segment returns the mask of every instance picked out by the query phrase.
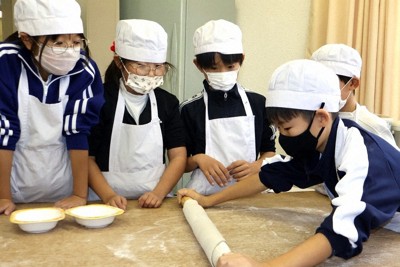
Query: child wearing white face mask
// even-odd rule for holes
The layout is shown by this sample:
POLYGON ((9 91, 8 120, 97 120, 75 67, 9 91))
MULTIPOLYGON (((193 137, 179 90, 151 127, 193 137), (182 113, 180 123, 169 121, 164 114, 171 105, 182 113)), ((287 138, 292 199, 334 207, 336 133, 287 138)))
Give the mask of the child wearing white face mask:
POLYGON ((196 30, 193 39, 196 57, 194 63, 205 78, 202 92, 181 104, 181 115, 186 129, 187 139, 188 160, 186 166, 186 172, 192 172, 190 181, 187 186, 207 195, 219 191, 223 188, 260 171, 262 160, 275 154, 274 130, 266 120, 265 105, 265 98, 261 95, 244 89, 237 81, 238 73, 244 59, 242 43, 242 34, 238 26, 225 20, 214 20, 208 22, 196 30))
POLYGON ((355 94, 355 90, 360 86, 360 77, 362 65, 362 60, 360 55, 357 50, 344 44, 326 44, 318 49, 312 54, 311 59, 320 62, 331 69, 336 73, 340 80, 341 98, 339 116, 344 119, 349 119, 354 121, 367 130, 379 136, 384 139, 395 147, 397 147, 392 133, 385 120, 370 112, 366 107, 359 104, 356 99, 355 94))
POLYGON ((127 199, 138 199, 140 207, 153 208, 160 207, 165 197, 167 197, 182 175, 186 164, 186 153, 184 131, 179 112, 179 101, 175 96, 160 88, 163 83, 163 77, 172 66, 166 62, 167 52, 167 33, 158 23, 146 20, 131 19, 118 21, 115 42, 111 49, 115 53, 113 60, 106 71, 104 85, 106 102, 102 110, 99 125, 94 127, 90 139, 89 184, 92 189, 89 193, 89 200, 96 200, 100 199, 106 203, 126 210, 127 199), (168 165, 164 155, 167 150, 168 165))
POLYGON ((14 19, 17 31, 6 39, 0 46, 0 189, 0 213, 10 214, 15 208, 15 203, 40 202, 56 202, 55 205, 63 209, 86 204, 88 185, 88 144, 87 140, 91 127, 97 123, 101 106, 104 102, 101 78, 95 62, 91 60, 83 29, 80 6, 75 0, 17 0, 14 6, 14 19))
MULTIPOLYGON (((362 62, 361 57, 357 50, 349 46, 342 44, 326 44, 318 49, 312 54, 311 59, 321 63, 334 71, 338 77, 340 82, 341 97, 339 105, 339 116, 344 119, 348 119, 354 121, 367 130, 379 136, 384 139, 392 145, 397 148, 394 137, 387 123, 383 119, 372 113, 364 106, 360 105, 357 101, 355 95, 355 90, 359 87, 362 62)), ((323 184, 315 186, 315 190, 323 194, 327 194, 323 184)))

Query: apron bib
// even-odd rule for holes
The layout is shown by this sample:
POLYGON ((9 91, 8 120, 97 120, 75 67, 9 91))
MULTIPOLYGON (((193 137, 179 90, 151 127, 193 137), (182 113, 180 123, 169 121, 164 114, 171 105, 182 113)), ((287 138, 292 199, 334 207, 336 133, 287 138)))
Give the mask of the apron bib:
MULTIPOLYGON (((163 142, 157 105, 154 90, 149 93, 151 109, 151 120, 148 124, 140 125, 123 124, 123 117, 125 110, 125 103, 121 87, 119 92, 110 145, 109 168, 109 172, 102 172, 109 184, 117 194, 121 195, 129 199, 136 199, 146 192, 152 191, 158 183, 165 169, 165 165, 163 162, 163 142)), ((99 200, 99 198, 91 189, 89 195, 89 200, 99 200)))
POLYGON ((39 101, 36 97, 29 95, 28 82, 25 68, 22 67, 18 91, 18 98, 19 104, 18 115, 20 120, 21 134, 14 153, 11 177, 11 184, 13 199, 16 203, 33 202, 55 202, 72 194, 73 179, 70 161, 64 138, 62 134, 64 109, 68 100, 66 93, 69 82, 67 78, 61 80, 60 85, 59 103, 51 104, 46 104, 39 101))
MULTIPOLYGON (((229 165, 234 161, 239 160, 245 160, 249 162, 256 161, 255 137, 254 118, 251 107, 244 89, 238 84, 238 91, 245 109, 246 116, 224 118, 209 120, 208 109, 208 96, 206 90, 204 90, 205 116, 206 154, 220 161, 225 167, 229 165)), ((217 185, 211 186, 199 167, 192 172, 191 178, 187 186, 188 188, 192 188, 201 194, 208 195, 221 191, 223 188, 217 185)), ((233 179, 226 185, 229 186, 236 182, 233 179)))

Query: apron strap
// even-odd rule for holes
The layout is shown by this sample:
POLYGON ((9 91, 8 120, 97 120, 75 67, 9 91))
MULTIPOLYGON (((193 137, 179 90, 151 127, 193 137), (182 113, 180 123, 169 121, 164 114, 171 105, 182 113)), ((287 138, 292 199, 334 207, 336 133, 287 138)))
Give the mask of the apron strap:
POLYGON ((239 94, 240 94, 242 101, 246 114, 246 116, 253 116, 253 114, 248 98, 246 93, 243 87, 239 84, 237 84, 239 94))
POLYGON ((157 120, 159 119, 158 114, 158 110, 157 103, 155 95, 154 90, 152 90, 149 92, 149 96, 151 108, 151 119, 152 121, 157 120))

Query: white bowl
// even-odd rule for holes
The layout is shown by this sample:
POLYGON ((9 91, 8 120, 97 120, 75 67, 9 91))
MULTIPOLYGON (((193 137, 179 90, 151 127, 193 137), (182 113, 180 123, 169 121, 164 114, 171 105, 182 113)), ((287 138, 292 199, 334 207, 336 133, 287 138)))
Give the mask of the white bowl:
POLYGON ((65 215, 63 210, 59 208, 55 208, 51 207, 52 208, 42 208, 24 209, 15 211, 11 214, 10 218, 10 222, 18 224, 20 228, 24 231, 31 233, 43 233, 48 231, 52 229, 57 225, 58 221, 64 219, 65 215))
POLYGON ((103 204, 90 204, 92 205, 80 206, 65 210, 65 213, 69 215, 74 217, 76 222, 88 228, 102 228, 107 226, 112 223, 117 215, 124 213, 122 209, 115 207, 103 204))

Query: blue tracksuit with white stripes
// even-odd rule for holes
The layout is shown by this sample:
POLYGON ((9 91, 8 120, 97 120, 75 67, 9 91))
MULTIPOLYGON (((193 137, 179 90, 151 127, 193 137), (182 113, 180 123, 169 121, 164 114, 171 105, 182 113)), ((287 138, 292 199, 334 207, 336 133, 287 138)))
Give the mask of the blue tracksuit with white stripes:
MULTIPOLYGON (((50 75, 47 81, 43 81, 38 73, 37 67, 34 65, 31 53, 25 48, 13 43, 0 43, 0 149, 14 150, 19 139, 21 132, 20 122, 18 116, 18 94, 19 82, 22 75, 26 75, 29 85, 29 94, 36 97, 40 102, 51 105, 59 102, 59 97, 60 85, 67 86, 66 95, 69 97, 64 110, 64 127, 59 131, 65 136, 66 144, 68 149, 88 149, 88 144, 87 137, 92 126, 97 124, 99 111, 104 102, 102 81, 98 68, 94 61, 86 62, 85 56, 81 54, 81 58, 77 63, 73 70, 66 75, 60 76, 50 75), (27 73, 22 72, 22 64, 25 68, 27 73)), ((30 114, 32 117, 36 114, 30 114)))
POLYGON ((260 179, 263 184, 277 192, 288 191, 294 185, 303 188, 324 182, 331 199, 333 210, 316 231, 325 235, 328 239, 333 249, 333 255, 348 259, 362 252, 362 243, 368 239, 371 230, 382 225, 391 219, 400 206, 400 152, 381 138, 365 130, 353 121, 336 118, 333 125, 326 147, 322 154, 316 152, 313 158, 307 160, 288 157, 283 159, 278 155, 268 160, 260 172, 260 179))

